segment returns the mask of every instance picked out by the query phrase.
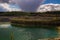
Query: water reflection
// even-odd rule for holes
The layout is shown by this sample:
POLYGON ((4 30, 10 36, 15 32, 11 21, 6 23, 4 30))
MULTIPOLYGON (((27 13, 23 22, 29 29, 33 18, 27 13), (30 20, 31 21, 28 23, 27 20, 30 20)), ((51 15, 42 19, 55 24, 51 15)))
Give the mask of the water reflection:
POLYGON ((57 33, 56 29, 52 28, 54 29, 50 28, 51 29, 43 28, 26 28, 14 27, 9 24, 1 24, 0 27, 0 40, 6 40, 4 39, 9 40, 11 40, 11 34, 12 32, 13 39, 16 40, 35 40, 43 38, 53 38, 57 37, 57 33), (2 37, 2 35, 3 35, 3 36, 2 37))
POLYGON ((7 28, 12 27, 11 24, 0 24, 0 28, 7 28))

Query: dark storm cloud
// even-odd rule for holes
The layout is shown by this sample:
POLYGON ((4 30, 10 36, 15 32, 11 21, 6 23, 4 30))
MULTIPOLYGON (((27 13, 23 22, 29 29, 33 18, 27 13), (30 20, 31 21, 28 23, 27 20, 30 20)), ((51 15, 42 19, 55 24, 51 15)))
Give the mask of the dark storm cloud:
POLYGON ((27 12, 35 12, 37 8, 41 5, 44 0, 10 0, 18 4, 22 10, 26 11, 27 12))
POLYGON ((8 0, 0 0, 0 3, 8 3, 10 1, 8 0))

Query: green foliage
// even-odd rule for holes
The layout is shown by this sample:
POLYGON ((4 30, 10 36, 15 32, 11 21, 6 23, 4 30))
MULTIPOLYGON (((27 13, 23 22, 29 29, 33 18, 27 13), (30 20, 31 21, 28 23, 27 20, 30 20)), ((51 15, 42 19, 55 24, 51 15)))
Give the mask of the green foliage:
POLYGON ((60 11, 57 11, 45 12, 40 13, 42 12, 22 12, 14 11, 12 12, 0 12, 0 16, 27 16, 25 15, 30 16, 34 16, 38 15, 39 16, 47 14, 47 15, 50 14, 58 14, 56 15, 60 14, 60 11))

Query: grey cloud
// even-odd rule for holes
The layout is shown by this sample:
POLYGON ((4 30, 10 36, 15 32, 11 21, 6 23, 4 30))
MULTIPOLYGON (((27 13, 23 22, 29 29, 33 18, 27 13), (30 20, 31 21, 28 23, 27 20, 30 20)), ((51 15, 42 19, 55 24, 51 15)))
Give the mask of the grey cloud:
POLYGON ((44 3, 44 0, 10 0, 12 1, 16 3, 16 4, 20 6, 21 9, 27 12, 35 12, 38 7, 42 4, 43 1, 44 3))
POLYGON ((9 3, 9 0, 0 0, 0 3, 9 3))

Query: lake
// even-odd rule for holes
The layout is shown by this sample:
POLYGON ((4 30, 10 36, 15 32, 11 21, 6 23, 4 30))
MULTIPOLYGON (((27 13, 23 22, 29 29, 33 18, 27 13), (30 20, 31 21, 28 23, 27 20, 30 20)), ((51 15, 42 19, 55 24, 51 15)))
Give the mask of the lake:
POLYGON ((57 30, 54 28, 27 28, 15 27, 10 24, 0 24, 0 40, 37 40, 45 38, 54 38, 58 36, 57 30))

